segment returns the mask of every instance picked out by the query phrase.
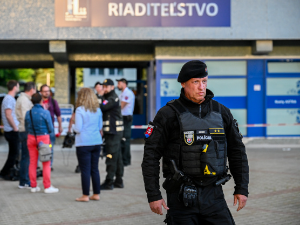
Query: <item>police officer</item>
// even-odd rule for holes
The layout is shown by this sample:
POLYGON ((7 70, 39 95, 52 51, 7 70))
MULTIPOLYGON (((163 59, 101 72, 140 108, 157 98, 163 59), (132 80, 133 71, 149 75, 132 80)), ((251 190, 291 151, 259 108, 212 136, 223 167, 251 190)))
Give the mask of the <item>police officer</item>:
POLYGON ((131 134, 131 127, 133 119, 133 115, 134 107, 135 96, 133 92, 127 87, 128 83, 126 79, 122 78, 116 81, 118 81, 118 89, 122 91, 121 96, 120 94, 121 106, 121 110, 123 118, 124 127, 124 131, 122 140, 121 145, 123 161, 124 166, 127 166, 131 164, 130 144, 131 134))
POLYGON ((115 187, 116 188, 123 188, 124 186, 122 178, 124 169, 122 158, 121 149, 121 139, 123 135, 123 130, 124 130, 120 104, 119 99, 117 95, 114 90, 114 83, 111 79, 107 79, 103 82, 103 86, 104 92, 103 101, 100 107, 103 113, 103 129, 105 141, 106 154, 106 168, 107 174, 106 179, 102 185, 101 184, 101 189, 106 190, 111 190, 115 187))
POLYGON ((184 64, 177 79, 182 85, 180 98, 169 102, 159 110, 153 122, 150 122, 145 134, 145 143, 142 167, 145 186, 150 207, 153 212, 162 215, 162 206, 168 210, 165 223, 170 224, 194 224, 235 224, 233 219, 226 203, 221 185, 230 179, 226 167, 228 157, 230 171, 235 181, 234 205, 238 204, 237 212, 245 206, 248 194, 249 173, 248 162, 245 147, 242 141, 242 136, 239 132, 238 126, 229 109, 212 99, 215 95, 207 88, 207 67, 205 63, 195 60, 184 64), (163 157, 163 175, 166 179, 163 184, 167 194, 167 206, 161 194, 159 184, 160 158, 163 157))

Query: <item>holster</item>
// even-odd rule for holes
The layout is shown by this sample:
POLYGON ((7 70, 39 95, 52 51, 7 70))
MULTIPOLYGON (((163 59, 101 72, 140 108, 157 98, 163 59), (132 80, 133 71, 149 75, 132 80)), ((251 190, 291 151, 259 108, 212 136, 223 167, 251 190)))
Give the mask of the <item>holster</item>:
POLYGON ((165 180, 162 185, 163 187, 166 191, 167 192, 175 192, 179 190, 181 185, 182 185, 182 181, 178 180, 174 180, 173 177, 173 175, 169 175, 171 176, 168 176, 165 180))

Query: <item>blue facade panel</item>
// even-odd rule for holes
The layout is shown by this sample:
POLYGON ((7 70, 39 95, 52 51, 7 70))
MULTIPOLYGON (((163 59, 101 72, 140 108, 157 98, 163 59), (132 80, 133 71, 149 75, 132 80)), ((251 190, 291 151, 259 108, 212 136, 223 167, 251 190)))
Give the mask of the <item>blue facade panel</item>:
MULTIPOLYGON (((247 113, 248 111, 247 118, 247 124, 261 124, 265 123, 265 100, 264 102, 265 96, 265 85, 264 68, 265 60, 248 60, 247 67, 248 72, 247 89, 247 113)), ((266 131, 266 127, 248 127, 248 136, 255 137, 260 137, 265 136, 266 131)))

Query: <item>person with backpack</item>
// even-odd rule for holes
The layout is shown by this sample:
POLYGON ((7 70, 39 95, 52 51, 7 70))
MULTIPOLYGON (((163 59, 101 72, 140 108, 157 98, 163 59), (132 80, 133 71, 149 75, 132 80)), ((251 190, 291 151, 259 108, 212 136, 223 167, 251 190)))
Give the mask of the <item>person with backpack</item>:
MULTIPOLYGON (((44 109, 49 111, 51 116, 53 127, 54 125, 54 120, 55 122, 54 115, 55 117, 56 115, 59 126, 58 130, 61 134, 63 130, 62 127, 62 123, 61 112, 58 104, 56 100, 51 97, 50 87, 47 85, 45 84, 40 87, 40 91, 42 98, 42 105, 44 108, 44 109)), ((51 171, 53 171, 53 156, 55 140, 55 134, 53 130, 53 133, 50 134, 50 138, 52 146, 52 154, 51 167, 51 171)))

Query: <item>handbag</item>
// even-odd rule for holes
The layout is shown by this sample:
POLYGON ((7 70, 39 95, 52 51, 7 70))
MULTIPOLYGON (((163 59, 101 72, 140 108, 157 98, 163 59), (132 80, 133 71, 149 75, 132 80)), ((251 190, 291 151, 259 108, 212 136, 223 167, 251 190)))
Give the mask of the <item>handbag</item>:
POLYGON ((34 127, 32 116, 32 113, 30 109, 30 116, 33 129, 37 145, 37 147, 39 154, 39 158, 41 162, 46 162, 51 160, 52 158, 52 154, 51 149, 49 144, 44 144, 46 143, 40 142, 38 144, 36 134, 34 127))

